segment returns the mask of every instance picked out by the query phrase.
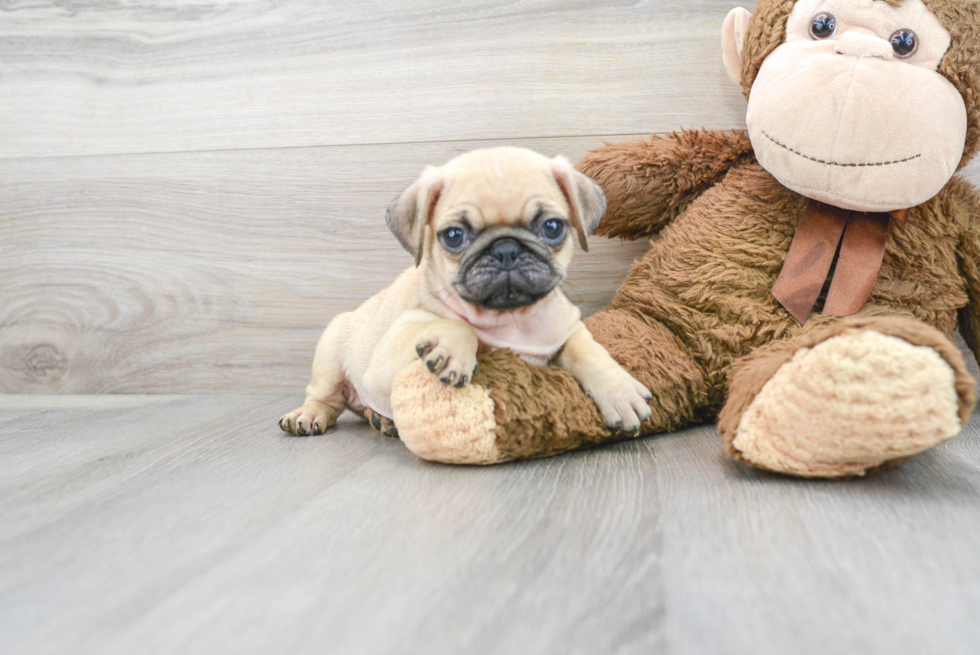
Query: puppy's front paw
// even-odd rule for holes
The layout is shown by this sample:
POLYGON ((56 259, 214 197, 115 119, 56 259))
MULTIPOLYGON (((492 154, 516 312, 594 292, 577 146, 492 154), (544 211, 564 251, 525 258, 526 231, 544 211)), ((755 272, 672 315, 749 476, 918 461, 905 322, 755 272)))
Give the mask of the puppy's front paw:
POLYGON ((325 409, 312 406, 305 405, 281 417, 278 424, 281 430, 293 436, 314 436, 323 434, 327 429, 335 424, 336 420, 331 421, 325 409))
POLYGON ((642 422, 650 418, 652 412, 648 403, 652 398, 651 392, 643 385, 637 381, 624 370, 619 367, 615 370, 609 370, 585 384, 583 388, 596 405, 608 427, 629 432, 639 431, 642 422))
POLYGON ((468 384, 476 370, 477 362, 477 341, 475 335, 467 325, 464 330, 449 329, 434 329, 416 343, 416 352, 425 363, 429 371, 445 384, 461 388, 468 384), (451 334, 455 330, 458 334, 451 334))

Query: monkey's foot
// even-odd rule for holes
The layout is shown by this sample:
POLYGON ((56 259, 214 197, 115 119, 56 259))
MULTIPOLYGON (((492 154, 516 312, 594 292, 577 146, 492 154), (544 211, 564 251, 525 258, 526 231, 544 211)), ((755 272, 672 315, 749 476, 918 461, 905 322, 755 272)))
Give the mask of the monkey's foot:
MULTIPOLYGON (((723 413, 720 425, 729 453, 740 461, 763 469, 805 477, 835 478, 862 475, 871 470, 899 463, 958 434, 965 420, 963 395, 958 393, 958 376, 966 374, 961 360, 950 362, 937 352, 937 347, 947 350, 941 343, 927 345, 932 338, 948 341, 932 329, 920 324, 920 346, 900 337, 869 329, 847 331, 787 354, 786 359, 763 385, 743 410, 732 435, 730 418, 723 413), (727 432, 722 424, 730 422, 727 432)), ((753 377, 750 365, 733 377, 733 395, 738 395, 734 386, 753 377)), ((757 377, 766 367, 763 358, 758 359, 757 377)))
POLYGON ((392 404, 401 439, 410 450, 423 459, 454 464, 492 464, 504 460, 496 445, 494 406, 487 389, 474 383, 458 388, 438 382, 428 370, 424 362, 418 360, 397 375, 392 395, 392 404))

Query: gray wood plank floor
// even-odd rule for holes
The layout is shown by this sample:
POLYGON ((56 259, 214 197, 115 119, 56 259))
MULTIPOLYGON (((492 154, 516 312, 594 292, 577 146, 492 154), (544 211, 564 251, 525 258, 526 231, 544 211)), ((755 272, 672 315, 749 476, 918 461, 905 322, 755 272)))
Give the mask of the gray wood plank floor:
POLYGON ((428 464, 415 458, 396 440, 380 437, 349 415, 327 436, 305 439, 283 438, 273 424, 275 416, 297 403, 295 395, 231 396, 0 396, 0 653, 416 653, 980 653, 980 416, 955 440, 893 471, 847 483, 809 482, 756 473, 725 460, 712 426, 547 460, 481 469, 428 464))

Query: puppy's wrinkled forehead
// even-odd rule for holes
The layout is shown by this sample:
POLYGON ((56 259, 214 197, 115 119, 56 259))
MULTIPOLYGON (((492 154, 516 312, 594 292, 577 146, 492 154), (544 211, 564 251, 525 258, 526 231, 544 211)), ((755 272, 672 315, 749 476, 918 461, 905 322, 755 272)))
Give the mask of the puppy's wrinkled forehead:
POLYGON ((455 159, 444 167, 446 186, 439 207, 437 220, 454 220, 464 213, 467 221, 477 230, 488 225, 516 225, 526 222, 543 208, 553 213, 567 214, 567 206, 551 172, 552 161, 543 155, 517 148, 496 148, 468 153, 455 159))

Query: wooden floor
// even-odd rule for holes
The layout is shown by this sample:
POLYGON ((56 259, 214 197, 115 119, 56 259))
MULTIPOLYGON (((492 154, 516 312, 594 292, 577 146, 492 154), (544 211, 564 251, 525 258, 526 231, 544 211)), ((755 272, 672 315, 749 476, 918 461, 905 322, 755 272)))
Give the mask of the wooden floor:
POLYGON ((397 440, 378 436, 348 415, 338 429, 321 438, 286 438, 274 427, 274 417, 296 404, 295 396, 0 396, 0 652, 5 653, 767 653, 911 653, 976 654, 980 642, 980 415, 961 437, 893 471, 848 483, 798 481, 747 470, 724 459, 714 429, 706 427, 547 460, 481 469, 435 465, 416 460, 397 440))

